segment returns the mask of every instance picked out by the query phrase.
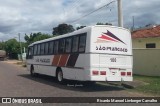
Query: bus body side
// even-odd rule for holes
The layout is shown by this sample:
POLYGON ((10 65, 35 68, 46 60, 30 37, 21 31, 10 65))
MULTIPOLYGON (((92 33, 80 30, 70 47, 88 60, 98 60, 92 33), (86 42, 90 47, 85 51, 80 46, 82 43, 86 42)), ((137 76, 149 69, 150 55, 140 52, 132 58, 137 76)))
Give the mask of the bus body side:
MULTIPOLYGON (((68 53, 60 54, 42 55, 33 55, 33 57, 27 59, 27 68, 30 72, 32 66, 33 68, 34 66, 34 72, 37 73, 56 77, 56 72, 57 68, 61 68, 61 71, 62 69, 64 79, 77 80, 82 81, 86 81, 85 76, 86 72, 85 71, 85 65, 86 67, 88 63, 85 62, 88 55, 84 52, 77 52, 73 53, 68 53), (58 58, 57 62, 56 63, 56 58, 58 58), (64 62, 65 60, 65 64, 64 62)), ((91 29, 90 27, 87 28, 71 33, 72 34, 68 34, 68 36, 62 37, 62 39, 64 38, 76 36, 80 34, 86 33, 86 46, 87 44, 87 40, 89 35, 90 37, 91 29)), ((37 43, 35 44, 31 44, 30 47, 34 47, 37 43)), ((54 41, 59 40, 59 38, 57 39, 53 39, 54 41)), ((85 50, 86 52, 86 47, 85 50)), ((47 40, 46 42, 48 42, 47 40)))
MULTIPOLYGON (((83 81, 132 81, 132 49, 131 36, 129 31, 125 29, 116 27, 108 26, 95 26, 91 27, 88 27, 74 32, 68 35, 67 37, 72 37, 72 35, 77 35, 79 34, 86 33, 85 52, 80 52, 59 54, 41 55, 34 55, 27 59, 27 70, 31 70, 32 65, 34 67, 34 71, 37 73, 53 76, 56 76, 56 72, 57 68, 61 68, 63 75, 64 79, 67 79, 83 81)), ((30 45, 30 47, 35 47, 33 46, 37 43, 30 45)), ((33 51, 34 53, 34 48, 33 51)))

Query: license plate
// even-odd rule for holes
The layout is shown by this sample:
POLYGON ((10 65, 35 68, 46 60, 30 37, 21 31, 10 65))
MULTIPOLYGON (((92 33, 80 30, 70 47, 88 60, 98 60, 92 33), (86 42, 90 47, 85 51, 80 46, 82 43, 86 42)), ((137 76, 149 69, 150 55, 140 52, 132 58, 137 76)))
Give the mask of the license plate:
POLYGON ((115 68, 110 68, 110 71, 111 75, 117 75, 119 71, 119 69, 115 68))

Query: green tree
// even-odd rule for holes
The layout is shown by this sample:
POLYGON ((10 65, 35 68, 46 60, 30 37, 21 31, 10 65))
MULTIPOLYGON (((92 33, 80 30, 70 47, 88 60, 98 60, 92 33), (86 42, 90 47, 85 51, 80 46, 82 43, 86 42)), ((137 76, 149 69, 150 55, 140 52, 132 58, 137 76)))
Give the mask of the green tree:
POLYGON ((25 34, 25 37, 24 38, 27 44, 28 45, 34 42, 45 39, 52 37, 51 36, 47 34, 43 34, 40 32, 36 33, 32 33, 29 35, 25 34))
POLYGON ((4 50, 5 48, 5 42, 1 41, 3 42, 0 42, 0 50, 4 50))
POLYGON ((58 26, 53 28, 53 30, 52 34, 55 36, 61 35, 72 32, 75 30, 72 25, 70 25, 63 23, 64 24, 59 24, 58 26))
POLYGON ((77 30, 81 29, 87 26, 80 26, 75 29, 77 30))
POLYGON ((113 25, 110 23, 103 23, 99 22, 95 25, 113 25))
POLYGON ((17 54, 20 53, 20 49, 19 42, 15 39, 11 39, 5 42, 5 50, 10 58, 17 58, 17 54))

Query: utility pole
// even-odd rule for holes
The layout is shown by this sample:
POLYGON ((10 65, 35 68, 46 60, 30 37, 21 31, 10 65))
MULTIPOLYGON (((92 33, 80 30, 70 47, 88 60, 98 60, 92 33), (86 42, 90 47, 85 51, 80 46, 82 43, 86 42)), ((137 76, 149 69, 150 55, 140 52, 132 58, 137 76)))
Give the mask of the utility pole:
POLYGON ((133 22, 132 31, 134 31, 134 15, 132 18, 133 22))
POLYGON ((23 62, 22 55, 22 48, 20 36, 20 33, 18 33, 19 38, 20 50, 21 52, 20 57, 22 60, 23 62))
POLYGON ((117 0, 118 6, 118 25, 119 27, 123 27, 123 18, 122 5, 122 0, 117 0))

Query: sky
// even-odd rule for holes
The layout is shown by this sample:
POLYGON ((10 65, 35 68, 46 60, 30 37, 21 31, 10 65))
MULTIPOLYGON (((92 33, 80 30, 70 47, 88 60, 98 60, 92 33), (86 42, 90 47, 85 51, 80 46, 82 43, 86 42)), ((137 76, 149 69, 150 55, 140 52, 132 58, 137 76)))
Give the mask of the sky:
MULTIPOLYGON (((52 29, 60 24, 65 23, 73 25, 74 27, 75 28, 82 25, 89 26, 94 25, 98 22, 107 23, 105 22, 111 23, 115 26, 117 26, 118 22, 117 4, 117 0, 113 3, 106 7, 105 7, 86 17, 82 18, 81 17, 97 9, 114 0, 0 0, 0 41, 5 41, 9 39, 14 38, 18 39, 18 33, 20 33, 22 41, 24 38, 25 33, 28 34, 33 33, 40 32, 48 34, 52 34, 52 29), (80 20, 76 21, 75 20, 79 19, 80 17, 80 20)), ((129 28, 133 26, 133 15, 134 17, 134 21, 135 27, 142 27, 148 24, 160 24, 160 0, 122 0, 123 16, 124 26, 125 28, 129 28)))

